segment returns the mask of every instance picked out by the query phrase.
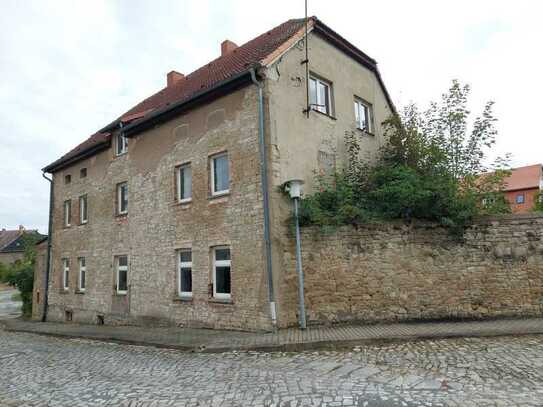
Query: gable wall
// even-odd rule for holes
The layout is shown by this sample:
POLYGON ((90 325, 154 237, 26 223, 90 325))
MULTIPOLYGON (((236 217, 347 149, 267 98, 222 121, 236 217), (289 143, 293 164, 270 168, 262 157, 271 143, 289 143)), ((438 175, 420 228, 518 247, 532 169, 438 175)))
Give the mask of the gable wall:
POLYGON ((267 121, 267 131, 269 146, 271 197, 274 276, 279 313, 279 323, 283 326, 296 319, 297 307, 290 306, 296 298, 290 287, 297 287, 297 277, 290 267, 295 260, 283 249, 289 246, 288 235, 291 230, 288 221, 292 213, 292 202, 279 191, 279 186, 291 179, 301 179, 305 181, 304 190, 306 194, 314 192, 316 174, 329 174, 334 168, 339 169, 345 164, 346 155, 344 139, 347 133, 356 135, 360 143, 361 154, 371 160, 375 158, 379 149, 384 143, 382 123, 392 112, 375 74, 315 34, 310 32, 309 45, 309 67, 311 72, 332 83, 333 117, 329 117, 318 112, 312 111, 308 118, 302 113, 306 106, 305 66, 300 63, 306 58, 302 40, 266 71, 267 121), (354 111, 354 95, 362 98, 373 105, 375 130, 372 136, 357 129, 354 111))

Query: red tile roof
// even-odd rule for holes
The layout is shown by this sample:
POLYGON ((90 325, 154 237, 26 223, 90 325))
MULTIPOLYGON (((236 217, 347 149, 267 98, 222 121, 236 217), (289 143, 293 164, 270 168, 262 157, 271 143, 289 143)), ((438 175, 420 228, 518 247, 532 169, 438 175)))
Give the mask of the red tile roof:
POLYGON ((174 102, 180 102, 199 92, 211 87, 219 82, 246 71, 250 66, 260 62, 291 37, 304 27, 305 18, 288 21, 244 44, 229 53, 214 60, 179 80, 169 87, 163 89, 140 103, 122 115, 121 118, 143 111, 149 112, 166 106, 174 102))
MULTIPOLYGON (((263 34, 250 41, 231 52, 212 61, 176 82, 171 87, 166 87, 138 104, 126 112, 114 122, 120 121, 124 123, 139 119, 152 112, 169 105, 174 102, 182 102, 222 81, 248 70, 251 66, 261 61, 284 43, 304 26, 305 19, 292 19, 263 34)), ((110 134, 106 132, 98 132, 57 160, 43 169, 47 171, 53 171, 69 161, 76 158, 89 149, 98 145, 110 143, 110 134)))
POLYGON ((64 155, 43 169, 43 170, 48 172, 54 170, 58 167, 63 164, 68 164, 72 159, 76 159, 86 152, 93 151, 102 147, 108 147, 111 139, 111 134, 107 132, 102 133, 98 132, 91 136, 64 155))
MULTIPOLYGON (((96 151, 95 147, 110 145, 111 136, 109 132, 120 122, 124 124, 132 122, 139 123, 147 120, 173 104, 177 105, 213 88, 223 82, 246 72, 252 67, 258 64, 266 65, 279 56, 296 40, 303 36, 305 28, 305 19, 292 19, 255 38, 225 55, 216 59, 161 90, 130 109, 109 125, 45 168, 44 171, 53 172, 96 151)), ((310 28, 314 26, 330 38, 335 45, 343 47, 345 51, 365 64, 370 66, 374 70, 393 109, 393 106, 375 65, 375 61, 342 38, 315 17, 311 17, 309 23, 310 28)))
POLYGON ((511 176, 505 179, 506 187, 506 191, 513 191, 518 190, 539 188, 542 179, 543 173, 543 166, 540 164, 535 165, 517 168, 512 170, 511 176))

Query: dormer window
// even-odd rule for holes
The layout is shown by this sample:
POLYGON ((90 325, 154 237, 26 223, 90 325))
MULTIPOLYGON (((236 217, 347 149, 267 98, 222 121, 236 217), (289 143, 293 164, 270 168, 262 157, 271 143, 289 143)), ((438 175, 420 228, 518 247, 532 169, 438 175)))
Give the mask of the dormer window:
POLYGON ((116 137, 116 155, 118 156, 122 155, 126 153, 128 148, 128 141, 126 137, 119 133, 116 137))

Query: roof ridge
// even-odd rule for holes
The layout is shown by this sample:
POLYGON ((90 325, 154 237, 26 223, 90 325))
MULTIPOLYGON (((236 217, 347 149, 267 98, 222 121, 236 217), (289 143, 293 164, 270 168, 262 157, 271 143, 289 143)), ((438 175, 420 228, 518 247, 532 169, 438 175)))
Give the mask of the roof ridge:
MULTIPOLYGON (((240 48, 243 48, 276 30, 286 25, 294 23, 299 23, 305 21, 305 18, 301 18, 297 19, 290 19, 262 33, 240 45, 229 54, 225 55, 220 55, 189 73, 183 78, 170 87, 166 86, 146 98, 122 114, 117 120, 121 120, 122 118, 135 113, 134 111, 138 106, 142 106, 147 101, 152 98, 169 89, 175 89, 179 90, 183 88, 183 84, 190 79, 196 74, 207 67, 210 67, 221 60, 228 58, 232 58, 232 54, 238 53, 240 48)), ((315 17, 311 17, 308 19, 317 18, 315 17)), ((284 43, 288 38, 283 41, 284 43)))

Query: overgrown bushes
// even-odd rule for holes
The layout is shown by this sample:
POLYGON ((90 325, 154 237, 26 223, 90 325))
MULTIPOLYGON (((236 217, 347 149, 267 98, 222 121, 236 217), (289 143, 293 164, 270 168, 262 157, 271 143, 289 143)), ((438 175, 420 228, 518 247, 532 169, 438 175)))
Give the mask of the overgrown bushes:
POLYGON ((487 103, 482 114, 473 121, 472 130, 468 131, 469 112, 466 107, 470 88, 454 81, 448 93, 443 95, 440 104, 432 103, 427 111, 421 114, 415 105, 408 106, 400 116, 393 116, 383 123, 387 142, 380 152, 376 162, 371 163, 361 158, 359 134, 346 135, 347 165, 337 172, 328 176, 319 175, 317 179, 318 191, 304 198, 301 207, 301 223, 307 225, 335 226, 393 219, 423 219, 439 222, 458 232, 477 215, 503 213, 510 211, 503 193, 505 177, 511 172, 501 169, 507 164, 506 160, 497 160, 492 170, 480 176, 487 169, 484 165, 487 153, 495 141, 494 117, 492 113, 492 102, 487 103))

